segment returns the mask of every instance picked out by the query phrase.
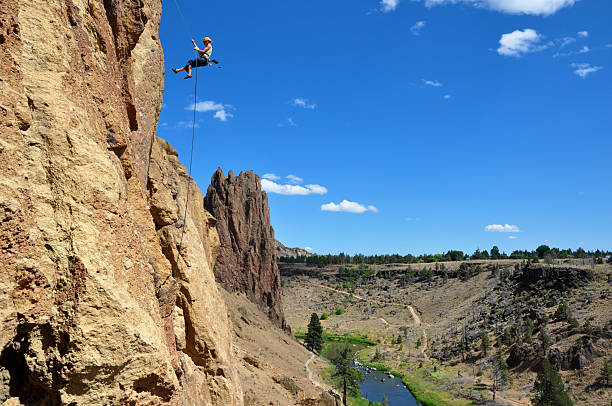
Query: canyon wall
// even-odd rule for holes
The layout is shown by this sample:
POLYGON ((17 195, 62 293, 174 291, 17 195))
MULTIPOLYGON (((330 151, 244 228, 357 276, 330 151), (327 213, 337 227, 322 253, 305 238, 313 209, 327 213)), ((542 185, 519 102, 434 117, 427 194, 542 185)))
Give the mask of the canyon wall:
POLYGON ((232 329, 227 310, 215 286, 213 267, 220 245, 214 218, 204 210, 202 194, 192 182, 187 207, 187 221, 182 224, 190 179, 170 145, 154 136, 162 101, 163 81, 163 56, 158 36, 161 0, 0 0, 0 333, 0 404, 142 405, 242 405, 243 399, 232 348, 232 329), (182 252, 177 251, 182 238, 182 252))
POLYGON ((217 225, 221 246, 214 268, 216 279, 224 288, 231 292, 241 292, 260 307, 277 326, 287 329, 281 303, 280 273, 276 261, 274 230, 271 226, 267 196, 261 189, 260 178, 252 171, 242 172, 236 177, 231 170, 226 177, 220 168, 213 174, 204 202, 205 207, 217 220, 217 225))

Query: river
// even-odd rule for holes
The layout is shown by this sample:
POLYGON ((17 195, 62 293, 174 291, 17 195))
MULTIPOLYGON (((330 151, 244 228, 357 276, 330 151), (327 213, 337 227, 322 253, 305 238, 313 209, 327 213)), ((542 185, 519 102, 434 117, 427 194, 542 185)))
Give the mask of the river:
POLYGON ((380 402, 385 394, 389 398, 388 406, 416 406, 420 405, 411 393, 403 384, 401 380, 391 375, 391 378, 386 372, 376 371, 368 372, 364 367, 359 368, 364 374, 365 378, 365 382, 360 384, 362 396, 373 402, 380 402))

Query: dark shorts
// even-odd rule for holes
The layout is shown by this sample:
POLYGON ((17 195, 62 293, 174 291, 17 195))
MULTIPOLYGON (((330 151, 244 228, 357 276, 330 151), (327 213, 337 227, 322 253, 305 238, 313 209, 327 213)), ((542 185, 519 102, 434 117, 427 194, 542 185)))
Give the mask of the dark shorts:
POLYGON ((208 65, 209 64, 209 60, 206 58, 198 58, 196 59, 189 60, 185 67, 186 69, 189 64, 192 67, 203 67, 208 65))

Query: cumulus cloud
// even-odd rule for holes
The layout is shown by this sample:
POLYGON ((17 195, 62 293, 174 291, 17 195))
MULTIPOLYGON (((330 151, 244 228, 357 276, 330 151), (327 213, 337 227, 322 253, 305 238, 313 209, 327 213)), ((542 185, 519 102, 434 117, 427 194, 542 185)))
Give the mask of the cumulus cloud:
POLYGON ((562 8, 574 5, 579 0, 424 0, 427 7, 446 4, 466 3, 471 4, 477 7, 482 7, 507 13, 516 14, 550 15, 555 13, 562 8))
POLYGON ((585 38, 589 36, 589 32, 587 31, 581 31, 577 33, 578 36, 584 38, 585 38))
POLYGON ((311 251, 310 252, 314 251, 312 247, 306 246, 308 247, 303 248, 307 251, 311 251))
POLYGON ((280 178, 281 177, 273 173, 267 173, 262 175, 262 178, 274 181, 275 180, 279 180, 280 178))
POLYGON ((498 54, 506 56, 520 57, 526 54, 540 51, 546 49, 549 45, 547 44, 541 45, 542 36, 532 29, 525 29, 524 31, 516 30, 511 33, 503 34, 499 42, 500 46, 497 50, 498 54))
POLYGON ((374 212, 378 212, 378 209, 374 206, 370 205, 366 206, 356 202, 352 202, 347 200, 343 200, 338 204, 332 202, 325 204, 321 205, 321 211, 338 212, 342 212, 355 213, 360 214, 369 211, 374 212))
POLYGON ((307 195, 316 194, 323 195, 327 193, 327 189, 321 185, 313 184, 306 185, 304 186, 292 184, 280 184, 268 179, 262 179, 261 181, 262 189, 268 193, 272 193, 284 195, 307 195))
POLYGON ((382 12, 387 13, 396 10, 399 4, 400 0, 381 0, 380 4, 380 8, 382 12))
POLYGON ((511 225, 507 224, 504 225, 500 224, 493 224, 485 226, 485 231, 490 232, 499 232, 516 233, 520 232, 519 227, 515 225, 511 225))
POLYGON ((443 85, 442 83, 436 80, 423 80, 423 82, 427 85, 435 87, 442 87, 443 85))
POLYGON ((585 63, 578 64, 574 63, 570 65, 571 67, 575 68, 574 73, 584 79, 585 78, 592 73, 593 73, 601 70, 605 68, 601 66, 593 66, 589 64, 585 63))
POLYGON ((291 102, 293 106, 300 107, 313 110, 317 107, 317 105, 313 103, 309 103, 307 99, 301 98, 294 98, 291 102))
POLYGON ((417 21, 410 29, 413 35, 417 36, 420 35, 422 29, 425 27, 426 23, 425 21, 417 21))
MULTIPOLYGON (((224 122, 234 115, 227 111, 233 108, 231 105, 225 104, 220 103, 212 101, 202 101, 195 103, 196 112, 214 112, 214 117, 224 122)), ((194 103, 192 103, 186 107, 185 106, 185 110, 194 110, 194 103)))

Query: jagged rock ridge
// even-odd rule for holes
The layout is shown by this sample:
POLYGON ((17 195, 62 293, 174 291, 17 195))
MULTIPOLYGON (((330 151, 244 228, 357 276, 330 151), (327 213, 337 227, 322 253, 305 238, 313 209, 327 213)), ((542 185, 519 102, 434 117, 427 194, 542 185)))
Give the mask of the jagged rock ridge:
POLYGON ((304 249, 300 248, 289 248, 287 247, 279 241, 275 241, 275 247, 277 259, 278 258, 288 257, 295 258, 299 256, 307 257, 314 255, 304 249))
POLYGON ((126 1, 122 0, 0 0, 0 270, 0 404, 144 405, 181 404, 243 405, 232 348, 231 325, 225 306, 215 286, 212 268, 220 245, 212 217, 204 209, 201 191, 192 185, 183 249, 179 259, 176 247, 180 234, 189 177, 170 146, 154 136, 163 88, 163 55, 157 34, 161 13, 161 0, 126 1))
POLYGON ((268 202, 266 193, 262 191, 259 176, 252 171, 242 172, 236 177, 229 170, 227 178, 219 167, 213 176, 204 201, 205 207, 217 220, 217 228, 221 243, 220 252, 214 267, 214 271, 218 282, 228 291, 245 293, 249 299, 260 306, 277 326, 286 328, 281 302, 280 275, 276 261, 274 230, 270 223, 268 202))

